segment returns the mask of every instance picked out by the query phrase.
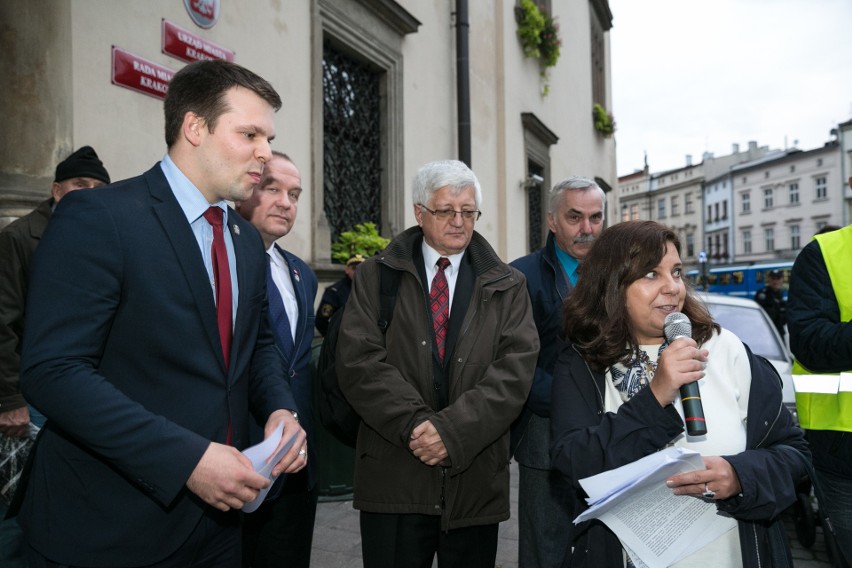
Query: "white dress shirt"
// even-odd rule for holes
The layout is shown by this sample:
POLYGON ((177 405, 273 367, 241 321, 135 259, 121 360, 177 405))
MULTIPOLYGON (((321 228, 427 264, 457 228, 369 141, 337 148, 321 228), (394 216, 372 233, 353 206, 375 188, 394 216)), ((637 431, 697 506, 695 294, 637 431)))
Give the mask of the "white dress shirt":
POLYGON ((298 304, 288 265, 285 259, 276 249, 274 242, 267 251, 271 259, 270 266, 273 280, 281 296, 289 320, 292 338, 294 342, 299 313, 298 308, 298 304))

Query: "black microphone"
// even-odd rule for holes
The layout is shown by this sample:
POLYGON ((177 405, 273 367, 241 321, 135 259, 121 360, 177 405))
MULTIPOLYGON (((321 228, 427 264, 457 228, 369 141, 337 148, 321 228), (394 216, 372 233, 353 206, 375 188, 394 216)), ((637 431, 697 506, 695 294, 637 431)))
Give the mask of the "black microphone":
MULTIPOLYGON (((680 386, 680 393, 688 435, 693 436, 707 435, 707 430, 698 383, 697 381, 680 386)), ((674 312, 665 317, 664 328, 665 337, 670 343, 681 337, 691 338, 691 321, 683 313, 674 312)))

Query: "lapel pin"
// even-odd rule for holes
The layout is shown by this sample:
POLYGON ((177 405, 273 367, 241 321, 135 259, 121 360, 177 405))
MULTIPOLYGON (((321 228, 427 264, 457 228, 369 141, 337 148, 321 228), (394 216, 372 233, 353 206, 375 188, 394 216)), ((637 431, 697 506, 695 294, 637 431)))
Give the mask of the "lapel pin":
POLYGON ((300 278, 299 273, 297 269, 294 269, 293 271, 295 280, 298 282, 300 282, 300 278))
POLYGON ((235 235, 239 235, 240 233, 240 231, 239 226, 235 224, 235 225, 231 226, 233 227, 233 231, 235 235))

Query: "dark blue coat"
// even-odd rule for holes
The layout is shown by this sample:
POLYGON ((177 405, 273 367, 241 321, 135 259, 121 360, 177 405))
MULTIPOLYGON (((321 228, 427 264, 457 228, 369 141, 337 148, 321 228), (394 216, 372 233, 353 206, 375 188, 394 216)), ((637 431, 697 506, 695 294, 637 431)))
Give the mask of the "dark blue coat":
MULTIPOLYGON (((625 465, 663 448, 684 430, 683 420, 672 405, 661 407, 650 388, 642 389, 616 413, 604 412, 605 374, 591 371, 582 357, 570 344, 563 344, 554 373, 553 404, 560 411, 552 416, 552 466, 568 477, 575 487, 574 517, 586 509, 585 494, 579 484, 580 479, 625 465)), ((810 460, 810 453, 802 431, 793 424, 792 417, 782 402, 781 380, 771 363, 747 349, 752 377, 749 398, 746 443, 746 450, 734 456, 724 456, 734 468, 744 489, 743 495, 716 502, 719 510, 737 519, 744 567, 771 566, 767 519, 778 521, 778 516, 796 500, 795 484, 807 474, 805 463, 779 445, 788 445, 796 448, 810 460)), ((623 566, 621 545, 617 537, 600 521, 592 520, 574 526, 572 541, 573 551, 565 563, 575 568, 586 567, 603 568, 623 566)))
MULTIPOLYGON (((300 423, 306 433, 308 453, 308 490, 315 485, 317 478, 315 432, 310 363, 315 321, 314 304, 318 286, 316 276, 306 263, 291 253, 276 245, 274 250, 286 260, 298 304, 299 314, 295 336, 293 352, 289 357, 276 333, 276 343, 281 351, 285 366, 285 377, 294 396, 300 423)), ((262 428, 265 423, 261 423, 252 433, 252 444, 261 441, 263 432, 262 428)), ((270 492, 270 498, 278 494, 275 487, 270 492)))
POLYGON ((563 322, 562 305, 572 287, 556 255, 554 234, 549 232, 545 247, 509 263, 526 275, 528 289, 533 309, 533 315, 540 341, 540 349, 530 394, 523 411, 512 427, 512 446, 516 461, 526 466, 546 469, 550 468, 549 449, 549 424, 540 418, 549 418, 551 394, 552 374, 558 355, 558 337, 562 336, 563 322))
POLYGON ((326 287, 322 296, 318 313, 316 319, 316 326, 321 335, 325 336, 327 332, 330 318, 337 311, 345 306, 352 289, 352 280, 347 274, 345 276, 333 284, 326 287))

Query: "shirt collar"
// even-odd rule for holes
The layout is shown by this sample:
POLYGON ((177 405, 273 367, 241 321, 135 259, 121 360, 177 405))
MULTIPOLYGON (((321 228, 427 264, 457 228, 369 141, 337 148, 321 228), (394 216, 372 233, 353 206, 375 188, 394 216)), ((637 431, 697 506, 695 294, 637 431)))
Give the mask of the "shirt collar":
MULTIPOLYGON (((422 242, 422 253, 426 267, 433 270, 439 258, 445 255, 440 254, 425 241, 425 238, 422 242)), ((448 258, 451 264, 445 269, 445 273, 453 274, 458 270, 464 251, 454 255, 447 255, 446 258, 448 258)))
MULTIPOLYGON (((196 221, 211 205, 201 192, 177 166, 167 153, 161 162, 161 168, 185 216, 190 224, 196 221)), ((213 204, 223 209, 223 224, 227 227, 228 217, 228 203, 223 200, 213 204)))
POLYGON ((285 270, 288 270, 288 265, 282 253, 278 251, 275 242, 267 249, 267 254, 270 256, 272 263, 285 270))

